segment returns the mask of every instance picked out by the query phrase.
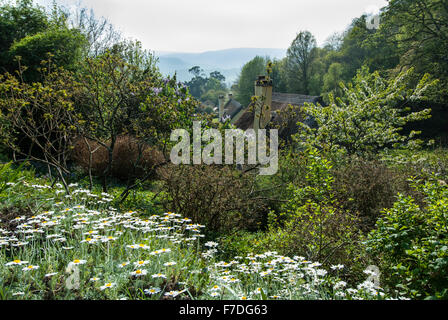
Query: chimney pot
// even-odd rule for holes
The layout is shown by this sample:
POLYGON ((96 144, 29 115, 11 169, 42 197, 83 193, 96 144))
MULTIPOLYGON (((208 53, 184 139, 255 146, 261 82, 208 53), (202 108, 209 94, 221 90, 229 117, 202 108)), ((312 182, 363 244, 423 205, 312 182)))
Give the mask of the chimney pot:
POLYGON ((272 81, 269 77, 263 76, 258 76, 255 82, 255 96, 264 98, 261 101, 257 102, 254 118, 254 128, 256 132, 259 129, 264 129, 267 124, 271 119, 272 90, 272 81))
POLYGON ((224 95, 219 95, 218 100, 219 105, 218 106, 218 113, 219 121, 223 121, 221 120, 224 114, 224 105, 225 99, 224 95))

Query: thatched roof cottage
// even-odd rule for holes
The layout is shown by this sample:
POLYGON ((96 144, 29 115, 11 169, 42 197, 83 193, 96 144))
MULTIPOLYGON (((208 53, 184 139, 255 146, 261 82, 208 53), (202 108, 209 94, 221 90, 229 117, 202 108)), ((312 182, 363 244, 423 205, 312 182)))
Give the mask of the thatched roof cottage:
POLYGON ((260 76, 255 83, 255 96, 263 96, 266 110, 256 110, 261 107, 251 104, 245 108, 229 94, 229 101, 224 103, 224 96, 220 102, 220 110, 222 113, 221 119, 224 117, 230 117, 232 124, 243 130, 251 128, 255 129, 264 128, 270 123, 271 128, 275 126, 279 127, 279 133, 280 137, 287 139, 298 130, 297 122, 302 121, 309 122, 306 124, 313 125, 312 120, 307 117, 303 118, 299 111, 301 107, 308 103, 316 103, 323 104, 322 97, 290 93, 286 93, 272 92, 272 80, 267 80, 265 76, 260 76), (292 116, 289 113, 289 118, 285 120, 285 115, 290 105, 294 108, 288 113, 295 112, 292 116), (264 118, 260 123, 260 119, 264 118))

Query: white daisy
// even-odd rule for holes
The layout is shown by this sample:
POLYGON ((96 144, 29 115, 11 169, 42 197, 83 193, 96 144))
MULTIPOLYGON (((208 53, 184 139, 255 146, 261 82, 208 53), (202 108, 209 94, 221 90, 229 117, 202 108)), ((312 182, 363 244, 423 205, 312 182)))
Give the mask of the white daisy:
POLYGON ((117 286, 116 285, 116 283, 107 283, 100 287, 101 290, 103 290, 117 286))

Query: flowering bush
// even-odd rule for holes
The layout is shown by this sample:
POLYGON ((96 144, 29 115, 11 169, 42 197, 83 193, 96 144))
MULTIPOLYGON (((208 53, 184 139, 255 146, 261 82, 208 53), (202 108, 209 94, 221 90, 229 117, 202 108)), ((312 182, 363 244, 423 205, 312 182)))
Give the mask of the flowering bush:
POLYGON ((367 68, 359 69, 357 74, 353 79, 353 83, 342 87, 344 93, 343 98, 335 98, 329 94, 330 104, 326 106, 307 104, 303 110, 317 122, 317 128, 311 128, 302 123, 303 130, 297 134, 298 141, 331 151, 341 150, 349 154, 360 154, 377 151, 392 146, 405 145, 412 148, 422 142, 414 138, 420 132, 414 131, 407 135, 401 133, 403 126, 410 122, 426 119, 430 117, 431 108, 416 112, 409 112, 405 107, 407 103, 420 99, 424 100, 428 90, 436 85, 437 81, 431 81, 429 75, 423 76, 415 87, 412 85, 414 74, 413 68, 406 71, 389 80, 383 79, 378 72, 369 73, 367 68))

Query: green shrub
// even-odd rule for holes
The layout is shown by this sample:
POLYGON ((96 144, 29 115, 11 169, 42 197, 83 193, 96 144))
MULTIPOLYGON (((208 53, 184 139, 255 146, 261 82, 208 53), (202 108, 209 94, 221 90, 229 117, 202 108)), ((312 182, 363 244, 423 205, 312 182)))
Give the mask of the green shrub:
POLYGON ((15 182, 18 178, 21 173, 21 168, 23 167, 23 163, 18 170, 14 170, 12 167, 12 162, 4 164, 0 164, 0 194, 5 190, 7 189, 10 184, 15 182))
POLYGON ((11 162, 3 164, 0 164, 0 206, 6 202, 10 200, 11 195, 9 191, 10 187, 14 186, 16 184, 21 183, 23 179, 32 180, 34 177, 34 172, 28 167, 26 162, 24 162, 20 165, 15 165, 11 162))
POLYGON ((333 185, 334 179, 331 173, 331 163, 327 160, 315 149, 311 149, 303 153, 306 157, 306 172, 304 186, 296 186, 292 184, 289 186, 292 196, 284 207, 284 213, 272 219, 270 231, 273 235, 270 240, 272 246, 279 250, 282 254, 301 255, 310 260, 318 260, 323 263, 334 264, 351 264, 354 260, 354 255, 360 234, 357 228, 357 216, 342 208, 334 197, 333 185))
POLYGON ((191 165, 173 166, 159 169, 159 174, 164 181, 165 201, 166 210, 171 210, 191 219, 196 223, 205 224, 209 231, 233 231, 239 229, 257 229, 261 223, 263 215, 267 215, 267 210, 264 201, 252 195, 255 176, 248 174, 244 174, 227 166, 191 165))
POLYGON ((413 181, 413 187, 424 195, 424 205, 417 205, 413 197, 400 194, 391 209, 386 209, 383 216, 377 221, 377 228, 370 233, 366 243, 368 251, 375 255, 383 255, 383 270, 384 280, 392 289, 396 289, 401 294, 416 298, 448 298, 448 277, 448 240, 447 236, 448 226, 448 188, 445 182, 434 179, 425 182, 413 181))
POLYGON ((276 230, 273 244, 283 253, 304 255, 309 260, 318 260, 325 263, 340 264, 338 263, 347 264, 351 259, 350 253, 354 246, 359 235, 356 228, 356 218, 349 213, 337 207, 328 204, 309 201, 306 204, 297 206, 283 226, 276 230))
POLYGON ((385 208, 390 208, 396 200, 396 193, 409 191, 407 179, 410 175, 405 172, 392 168, 388 168, 385 163, 377 160, 368 160, 356 157, 350 157, 346 163, 333 168, 334 181, 333 185, 335 196, 343 208, 349 211, 359 213, 360 222, 360 228, 367 232, 373 229, 381 211, 385 208))
MULTIPOLYGON (((265 199, 267 204, 271 211, 278 213, 282 212, 284 203, 288 201, 292 196, 292 189, 287 187, 292 184, 298 186, 304 186, 306 183, 305 177, 307 173, 307 156, 301 153, 292 152, 288 150, 279 150, 280 153, 277 173, 273 175, 258 176, 256 182, 256 188, 253 190, 256 195, 265 199)), ((262 225, 263 229, 266 229, 267 225, 262 225)))
POLYGON ((41 74, 38 69, 43 59, 48 53, 52 54, 55 64, 63 67, 67 70, 76 70, 79 66, 81 60, 83 48, 86 46, 86 39, 79 31, 74 29, 70 30, 66 29, 51 29, 24 37, 12 45, 9 51, 10 57, 21 56, 21 65, 29 67, 25 74, 26 80, 33 81, 39 81, 41 74))
POLYGON ((417 176, 423 178, 428 178, 433 172, 441 176, 441 177, 448 178, 448 150, 445 148, 437 148, 432 150, 407 150, 399 149, 389 150, 381 154, 381 160, 389 166, 411 175, 417 176))
POLYGON ((17 217, 24 216, 31 216, 35 210, 45 207, 44 200, 53 195, 46 189, 39 189, 39 196, 30 196, 34 193, 30 189, 27 181, 33 184, 39 181, 35 176, 34 170, 25 162, 18 166, 11 163, 0 164, 0 229, 9 229, 10 225, 9 221, 17 217))
POLYGON ((236 256, 246 256, 249 254, 263 254, 266 250, 279 251, 272 244, 271 239, 273 234, 263 231, 251 232, 243 230, 240 230, 236 232, 231 234, 227 234, 219 238, 220 247, 221 251, 221 256, 225 259, 232 259, 236 256))

